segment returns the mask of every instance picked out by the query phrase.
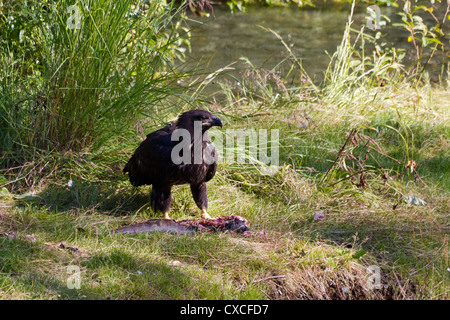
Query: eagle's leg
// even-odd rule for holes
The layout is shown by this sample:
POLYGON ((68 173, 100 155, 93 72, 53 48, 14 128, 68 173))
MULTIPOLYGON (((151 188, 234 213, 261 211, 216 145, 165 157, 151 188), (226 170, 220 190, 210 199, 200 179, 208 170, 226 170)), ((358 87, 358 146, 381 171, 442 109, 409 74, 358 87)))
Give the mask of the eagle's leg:
POLYGON ((205 219, 211 219, 211 218, 207 212, 207 192, 206 183, 204 182, 199 185, 190 184, 192 194, 195 202, 199 209, 201 209, 201 217, 205 219))
POLYGON ((171 219, 168 213, 170 209, 171 201, 171 187, 169 186, 155 186, 154 184, 152 189, 151 196, 151 205, 152 209, 156 212, 162 212, 164 215, 164 219, 171 219))

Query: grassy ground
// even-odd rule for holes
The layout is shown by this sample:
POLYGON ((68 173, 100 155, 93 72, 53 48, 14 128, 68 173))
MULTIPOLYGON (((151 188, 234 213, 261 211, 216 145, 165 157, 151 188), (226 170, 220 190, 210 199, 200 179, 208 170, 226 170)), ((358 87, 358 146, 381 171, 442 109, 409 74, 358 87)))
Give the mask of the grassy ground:
MULTIPOLYGON (((275 175, 262 176, 250 165, 221 164, 216 176, 209 184, 210 215, 215 216, 237 214, 249 219, 252 234, 246 236, 231 234, 200 234, 193 236, 163 234, 111 235, 112 228, 155 217, 148 205, 150 187, 132 188, 120 170, 138 142, 137 138, 116 142, 97 153, 55 155, 31 166, 40 166, 47 174, 31 187, 32 193, 19 195, 3 192, 0 211, 0 294, 3 299, 282 299, 449 299, 449 184, 448 111, 449 91, 430 87, 377 89, 376 97, 361 105, 334 106, 301 90, 276 105, 261 105, 250 99, 233 100, 239 92, 229 86, 222 89, 226 94, 221 103, 212 106, 212 111, 221 117, 226 128, 267 127, 280 129, 281 156, 285 163, 275 175), (366 184, 357 186, 364 179, 343 165, 358 167, 348 159, 337 156, 352 127, 372 138, 380 147, 379 153, 372 151, 375 157, 364 164, 366 184), (370 264, 380 267, 381 289, 371 289, 368 285, 370 264), (81 289, 69 289, 67 283, 72 281, 69 265, 77 266, 81 273, 81 289), (425 206, 407 204, 403 198, 410 194, 426 201, 425 206), (404 165, 408 159, 417 162, 416 176, 404 165), (325 214, 322 220, 312 219, 317 211, 325 214), (73 179, 73 186, 69 189, 68 180, 73 179), (409 147, 405 156, 405 142, 409 147)), ((175 187, 171 216, 176 219, 191 218, 199 213, 186 186, 175 187)), ((349 149, 343 148, 361 160, 366 150, 359 145, 349 149)))

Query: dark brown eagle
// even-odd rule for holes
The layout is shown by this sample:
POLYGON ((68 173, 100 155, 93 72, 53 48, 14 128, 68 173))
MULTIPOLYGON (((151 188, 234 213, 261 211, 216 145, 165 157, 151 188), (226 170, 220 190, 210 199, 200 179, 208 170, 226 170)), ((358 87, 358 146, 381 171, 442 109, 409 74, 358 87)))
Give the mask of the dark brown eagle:
POLYGON ((123 170, 124 174, 128 172, 130 181, 135 186, 152 185, 151 200, 151 206, 154 211, 164 213, 164 219, 170 219, 168 214, 171 203, 171 189, 172 185, 189 184, 196 205, 201 209, 202 218, 209 219, 210 217, 206 211, 207 207, 207 193, 206 182, 212 179, 216 173, 218 155, 212 144, 206 131, 213 126, 222 126, 221 120, 206 110, 192 110, 181 114, 175 123, 170 123, 165 127, 149 134, 137 149, 128 162, 123 170))

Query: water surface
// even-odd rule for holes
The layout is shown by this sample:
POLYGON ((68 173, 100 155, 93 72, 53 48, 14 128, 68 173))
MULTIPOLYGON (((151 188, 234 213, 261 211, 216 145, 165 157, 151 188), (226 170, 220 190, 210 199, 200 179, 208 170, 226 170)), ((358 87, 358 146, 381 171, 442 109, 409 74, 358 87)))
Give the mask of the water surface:
MULTIPOLYGON (((330 61, 328 54, 332 55, 341 41, 351 8, 351 4, 333 5, 324 5, 319 8, 276 7, 270 8, 255 6, 248 8, 248 12, 231 14, 226 4, 214 5, 214 17, 199 19, 193 15, 189 17, 200 21, 202 25, 191 22, 189 27, 194 27, 192 31, 191 51, 188 55, 189 64, 201 64, 209 72, 217 70, 243 57, 247 57, 257 67, 272 68, 289 55, 286 49, 276 36, 260 27, 270 28, 280 35, 289 46, 296 57, 300 58, 307 73, 319 83, 330 61)), ((408 34, 399 27, 386 26, 381 28, 381 32, 387 36, 386 40, 392 42, 398 47, 408 49, 407 58, 413 58, 414 51, 411 43, 407 42, 408 34)), ((366 15, 367 5, 356 5, 352 28, 359 29, 366 24, 366 15)), ((435 81, 441 70, 441 61, 449 62, 444 53, 438 53, 431 66, 435 81)), ((390 7, 381 7, 381 13, 397 23, 400 19, 396 13, 402 9, 390 7)), ((237 73, 244 68, 244 64, 241 62, 234 65, 237 73)), ((367 30, 368 34, 375 35, 373 31, 367 30)))

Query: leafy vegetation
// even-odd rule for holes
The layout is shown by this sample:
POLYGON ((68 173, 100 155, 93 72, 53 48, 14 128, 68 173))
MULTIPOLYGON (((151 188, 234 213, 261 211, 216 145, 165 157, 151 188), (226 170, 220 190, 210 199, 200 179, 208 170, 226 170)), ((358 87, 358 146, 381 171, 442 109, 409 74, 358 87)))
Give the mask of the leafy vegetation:
POLYGON ((47 2, 43 4, 35 2, 9 2, 1 7, 1 76, 0 119, 3 129, 0 135, 0 146, 3 153, 2 162, 9 164, 26 159, 30 154, 37 151, 79 151, 89 146, 98 147, 113 136, 122 134, 132 124, 141 119, 143 112, 151 113, 169 95, 173 96, 177 93, 176 83, 183 75, 172 68, 173 60, 179 56, 179 48, 185 32, 180 26, 182 19, 181 10, 163 1, 149 2, 142 6, 133 5, 133 1, 122 1, 118 3, 97 0, 80 3, 71 10, 72 1, 47 2))

